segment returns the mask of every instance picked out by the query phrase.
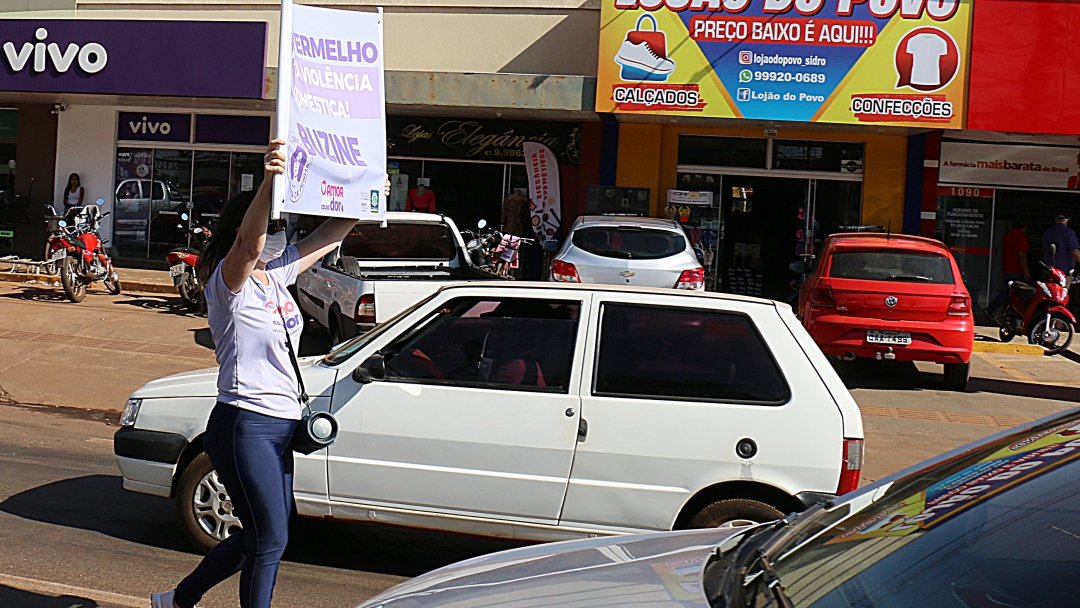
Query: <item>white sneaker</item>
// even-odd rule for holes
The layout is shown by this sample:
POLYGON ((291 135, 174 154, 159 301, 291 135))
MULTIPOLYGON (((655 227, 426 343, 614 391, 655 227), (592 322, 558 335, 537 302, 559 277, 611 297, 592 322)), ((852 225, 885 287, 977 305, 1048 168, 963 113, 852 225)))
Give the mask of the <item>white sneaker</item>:
POLYGON ((616 63, 631 68, 653 74, 667 76, 675 70, 675 63, 670 59, 656 55, 646 42, 635 44, 625 39, 615 58, 616 63))
POLYGON ((176 605, 174 601, 175 590, 171 590, 163 593, 156 593, 151 595, 151 604, 152 608, 176 608, 176 605))

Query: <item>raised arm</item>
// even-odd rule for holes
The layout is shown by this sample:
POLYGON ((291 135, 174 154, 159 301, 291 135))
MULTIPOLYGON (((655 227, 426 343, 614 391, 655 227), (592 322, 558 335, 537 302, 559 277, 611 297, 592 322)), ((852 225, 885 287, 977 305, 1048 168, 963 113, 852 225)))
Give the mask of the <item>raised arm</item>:
POLYGON ((229 289, 235 293, 240 291, 255 267, 264 246, 271 205, 271 198, 273 175, 285 172, 285 154, 278 148, 286 143, 281 140, 273 140, 264 159, 264 178, 250 205, 238 230, 236 240, 222 262, 221 269, 222 278, 229 289))
POLYGON ((296 244, 299 256, 299 264, 298 273, 303 272, 314 264, 324 256, 338 246, 358 220, 347 218, 332 218, 324 222, 310 234, 296 244))

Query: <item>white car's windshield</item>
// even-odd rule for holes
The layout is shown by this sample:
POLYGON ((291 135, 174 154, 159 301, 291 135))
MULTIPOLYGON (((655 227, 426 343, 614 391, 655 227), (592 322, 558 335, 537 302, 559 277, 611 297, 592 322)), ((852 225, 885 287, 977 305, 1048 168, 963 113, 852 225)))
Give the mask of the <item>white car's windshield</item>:
POLYGON ((437 292, 418 302, 412 306, 402 311, 390 319, 371 330, 342 343, 328 353, 323 359, 323 363, 333 366, 341 363, 347 360, 392 327, 399 321, 414 310, 424 305, 435 296, 437 292))

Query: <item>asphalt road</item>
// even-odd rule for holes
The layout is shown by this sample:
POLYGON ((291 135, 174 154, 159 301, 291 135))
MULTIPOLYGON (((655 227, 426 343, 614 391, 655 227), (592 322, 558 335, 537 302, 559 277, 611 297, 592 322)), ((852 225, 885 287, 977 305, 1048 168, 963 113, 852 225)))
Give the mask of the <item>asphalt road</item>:
MULTIPOLYGON (((76 419, 41 410, 0 404, 0 608, 149 607, 149 593, 170 589, 199 562, 200 557, 184 538, 174 515, 173 501, 123 490, 112 452, 111 437, 116 428, 99 421, 76 419)), ((510 542, 371 526, 299 519, 292 525, 292 538, 277 580, 275 608, 349 608, 406 578, 473 556, 518 546, 510 542)), ((237 575, 208 594, 200 605, 206 608, 237 607, 237 575)))

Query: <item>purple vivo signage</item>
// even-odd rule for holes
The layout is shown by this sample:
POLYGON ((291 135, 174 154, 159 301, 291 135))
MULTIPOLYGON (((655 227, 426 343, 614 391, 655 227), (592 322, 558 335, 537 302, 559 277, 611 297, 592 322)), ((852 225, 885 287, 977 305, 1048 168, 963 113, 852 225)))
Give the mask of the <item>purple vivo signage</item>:
POLYGON ((176 142, 186 143, 190 141, 191 123, 191 114, 124 112, 120 112, 118 119, 118 129, 117 140, 124 140, 176 142))
POLYGON ((7 91, 248 98, 262 98, 268 23, 262 22, 222 22, 119 20, 14 20, 0 20, 0 90, 7 91))

